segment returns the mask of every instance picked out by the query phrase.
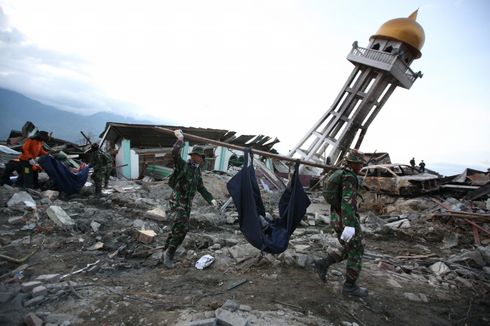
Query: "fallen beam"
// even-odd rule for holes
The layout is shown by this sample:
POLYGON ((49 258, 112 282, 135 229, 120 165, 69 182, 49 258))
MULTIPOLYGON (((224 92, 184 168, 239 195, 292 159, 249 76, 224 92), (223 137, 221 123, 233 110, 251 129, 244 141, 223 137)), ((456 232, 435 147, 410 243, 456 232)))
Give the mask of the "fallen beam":
MULTIPOLYGON (((321 168, 327 170, 333 170, 338 168, 331 165, 325 165, 308 161, 293 158, 271 153, 250 148, 251 153, 266 157, 292 162, 300 162, 301 164, 321 168)), ((190 134, 186 133, 188 134, 184 134, 184 137, 198 142, 205 143, 213 144, 219 146, 230 148, 238 150, 244 151, 248 148, 233 144, 227 143, 190 134)), ((169 129, 161 127, 155 127, 155 130, 168 134, 174 134, 174 130, 169 129)))

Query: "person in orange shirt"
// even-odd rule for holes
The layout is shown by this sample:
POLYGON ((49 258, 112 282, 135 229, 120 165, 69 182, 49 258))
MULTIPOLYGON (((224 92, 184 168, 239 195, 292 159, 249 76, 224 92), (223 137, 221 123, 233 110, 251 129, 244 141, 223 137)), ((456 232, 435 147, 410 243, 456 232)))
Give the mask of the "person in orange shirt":
POLYGON ((44 144, 49 138, 48 132, 44 131, 38 131, 35 135, 27 139, 23 145, 22 149, 22 153, 19 158, 20 167, 21 173, 20 177, 23 184, 19 185, 28 188, 39 188, 38 179, 38 174, 41 168, 37 163, 36 159, 41 156, 49 154, 44 148, 44 144))

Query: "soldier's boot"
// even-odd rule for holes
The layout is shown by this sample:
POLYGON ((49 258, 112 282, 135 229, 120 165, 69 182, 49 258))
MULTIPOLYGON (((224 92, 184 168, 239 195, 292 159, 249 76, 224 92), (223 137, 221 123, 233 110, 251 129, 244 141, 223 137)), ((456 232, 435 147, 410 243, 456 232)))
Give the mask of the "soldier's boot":
POLYGON ((343 293, 344 295, 353 297, 366 298, 368 295, 368 290, 365 288, 357 286, 355 283, 351 283, 345 282, 343 288, 343 293))
POLYGON ((164 253, 163 262, 164 266, 168 269, 171 269, 175 268, 175 259, 174 261, 175 251, 173 250, 167 249, 164 253))
POLYGON ((319 259, 314 261, 314 267, 321 281, 325 283, 326 281, 326 276, 329 266, 333 264, 335 262, 333 258, 331 256, 327 256, 326 258, 319 259))

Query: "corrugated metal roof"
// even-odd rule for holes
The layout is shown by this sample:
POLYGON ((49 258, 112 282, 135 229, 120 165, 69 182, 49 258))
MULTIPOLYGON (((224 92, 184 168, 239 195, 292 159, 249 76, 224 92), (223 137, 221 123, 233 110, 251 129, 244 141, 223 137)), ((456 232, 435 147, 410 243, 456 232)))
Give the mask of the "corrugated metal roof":
MULTIPOLYGON (((175 138, 173 135, 165 134, 155 128, 160 127, 171 129, 181 129, 185 133, 210 139, 237 145, 246 146, 252 146, 256 149, 266 151, 271 151, 273 145, 280 141, 276 138, 271 141, 271 137, 260 135, 244 135, 236 136, 236 132, 227 130, 206 128, 199 128, 179 126, 139 124, 132 124, 112 122, 107 122, 105 129, 99 137, 103 137, 107 133, 105 139, 111 142, 118 142, 120 138, 130 139, 132 147, 142 148, 171 147, 175 142, 175 138)), ((190 141, 191 146, 197 143, 190 141)), ((274 149, 272 152, 276 152, 274 149)))

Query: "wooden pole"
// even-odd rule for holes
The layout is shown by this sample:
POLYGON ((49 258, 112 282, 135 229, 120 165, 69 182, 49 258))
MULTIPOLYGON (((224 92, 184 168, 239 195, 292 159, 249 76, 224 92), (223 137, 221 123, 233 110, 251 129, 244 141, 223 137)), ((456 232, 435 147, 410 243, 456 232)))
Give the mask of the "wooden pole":
MULTIPOLYGON (((261 156, 268 157, 291 162, 295 163, 299 161, 302 164, 306 165, 320 168, 328 170, 332 170, 336 169, 334 166, 321 164, 288 157, 280 155, 258 150, 250 148, 250 152, 261 156)), ((241 146, 237 145, 223 142, 194 135, 186 133, 188 134, 184 134, 184 137, 195 141, 203 143, 207 143, 234 149, 244 151, 248 148, 241 146)), ((165 133, 170 134, 174 134, 174 130, 169 129, 161 127, 155 127, 156 130, 165 133)))

